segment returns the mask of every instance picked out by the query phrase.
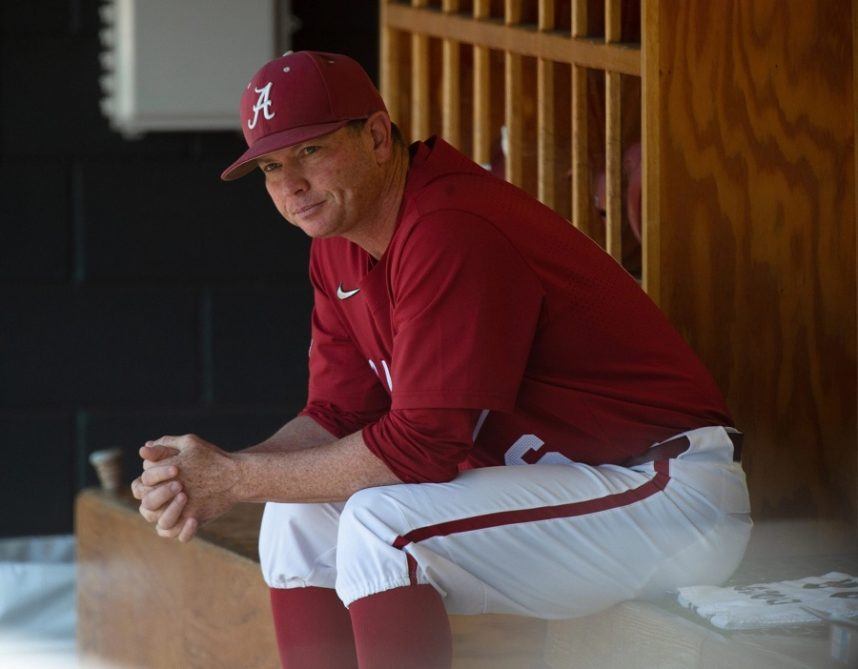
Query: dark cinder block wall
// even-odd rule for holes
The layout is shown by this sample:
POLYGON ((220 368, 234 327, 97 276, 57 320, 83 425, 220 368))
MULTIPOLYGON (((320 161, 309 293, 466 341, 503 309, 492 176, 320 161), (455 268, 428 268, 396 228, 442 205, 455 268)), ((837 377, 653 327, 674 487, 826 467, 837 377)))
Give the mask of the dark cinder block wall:
MULTIPOLYGON (((159 133, 128 142, 112 131, 99 111, 98 4, 95 0, 6 0, 2 4, 2 77, 0 83, 0 447, 3 453, 0 474, 0 537, 72 532, 72 502, 77 491, 96 482, 86 458, 94 450, 116 446, 124 450, 128 482, 140 470, 136 450, 147 438, 193 432, 230 450, 253 444, 273 432, 302 406, 306 392, 311 294, 306 276, 308 239, 280 218, 266 197, 259 174, 225 185, 217 179, 221 170, 244 149, 239 133, 159 133)), ((292 0, 292 11, 302 22, 291 47, 341 51, 356 57, 374 76, 377 66, 377 10, 375 2, 292 0), (348 15, 350 19, 331 26, 326 17, 348 15)))

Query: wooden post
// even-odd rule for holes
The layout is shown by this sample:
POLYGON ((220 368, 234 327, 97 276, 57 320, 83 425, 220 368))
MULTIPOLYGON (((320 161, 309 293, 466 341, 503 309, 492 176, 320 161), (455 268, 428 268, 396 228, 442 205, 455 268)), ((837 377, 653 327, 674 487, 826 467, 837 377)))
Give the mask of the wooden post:
MULTIPOLYGON (((474 69, 473 92, 473 156, 474 161, 486 167, 491 163, 491 137, 490 56, 489 47, 474 45, 473 50, 474 69)), ((490 7, 490 0, 473 0, 473 14, 475 19, 485 19, 489 17, 490 7)))
MULTIPOLYGON (((505 123, 507 130, 507 154, 505 158, 505 174, 507 181, 515 185, 521 186, 523 181, 522 139, 523 127, 522 118, 521 97, 523 92, 522 79, 522 55, 505 51, 505 123)), ((522 0, 505 0, 505 24, 509 26, 520 23, 522 11, 522 0)))
MULTIPOLYGON (((591 204, 590 193, 590 169, 588 157, 588 97, 586 68, 573 63, 572 68, 572 219, 573 224, 587 234, 591 234, 590 217, 591 204)), ((573 0, 572 11, 572 37, 584 37, 587 33, 587 0, 573 0)))
MULTIPOLYGON (((412 33, 412 87, 411 110, 411 136, 414 141, 424 139, 429 135, 430 129, 429 74, 429 39, 427 35, 418 33, 412 33)), ((428 0, 410 0, 413 7, 425 7, 428 0)))
POLYGON ((391 118, 394 122, 398 122, 400 118, 400 110, 399 106, 400 88, 399 66, 400 56, 398 34, 396 30, 388 27, 386 17, 388 0, 382 0, 380 15, 380 52, 381 70, 380 74, 381 92, 391 118))
MULTIPOLYGON (((454 40, 444 38, 443 43, 442 101, 442 134, 446 141, 457 148, 461 148, 460 97, 459 93, 460 73, 459 42, 454 40)), ((442 0, 442 11, 449 14, 458 12, 459 6, 459 0, 442 0)))
MULTIPOLYGON (((622 254, 622 186, 621 171, 622 167, 621 116, 621 74, 608 70, 605 74, 606 126, 606 211, 607 215, 606 250, 614 259, 621 260, 622 254)), ((605 43, 619 43, 621 36, 620 0, 605 0, 605 43)))
MULTIPOLYGON (((537 97, 538 115, 537 119, 538 185, 538 197, 543 203, 552 208, 556 207, 555 186, 555 122, 554 62, 540 57, 537 62, 537 97)), ((554 0, 539 0, 539 31, 552 31, 555 25, 554 10, 554 0)))
POLYGON ((662 298, 660 288, 661 271, 660 266, 660 129, 658 118, 661 101, 659 66, 660 54, 660 0, 642 0, 641 38, 642 44, 642 218, 641 226, 642 240, 642 287, 659 306, 662 298))
MULTIPOLYGON (((854 196, 854 222, 856 233, 856 241, 855 258, 858 259, 858 140, 858 90, 858 0, 852 0, 851 6, 852 24, 853 77, 853 145, 855 149, 854 156, 854 186, 853 190, 854 196)), ((854 499, 858 499, 858 475, 854 480, 852 494, 854 499)), ((856 448, 856 454, 852 457, 858 471, 858 448, 856 448)), ((858 281, 856 283, 856 314, 858 314, 858 281)), ((858 328, 856 328, 855 350, 858 351, 858 328)), ((858 521, 858 516, 853 515, 851 522, 854 527, 858 521)), ((858 415, 858 392, 856 392, 856 415, 858 415)), ((858 385, 858 376, 855 376, 852 381, 858 385)), ((858 441, 854 441, 853 447, 858 446, 858 441)))

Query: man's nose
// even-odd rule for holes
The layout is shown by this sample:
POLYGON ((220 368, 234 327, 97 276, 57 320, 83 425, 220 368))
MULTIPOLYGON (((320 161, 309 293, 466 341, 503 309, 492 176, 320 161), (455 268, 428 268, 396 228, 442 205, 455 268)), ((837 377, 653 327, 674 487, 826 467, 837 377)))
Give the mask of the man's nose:
POLYGON ((284 163, 279 165, 266 180, 266 185, 273 196, 276 191, 281 196, 287 196, 300 195, 310 189, 309 183, 300 169, 296 169, 295 166, 289 165, 284 163))
POLYGON ((300 195, 309 190, 309 183, 303 175, 286 171, 281 185, 287 195, 300 195))

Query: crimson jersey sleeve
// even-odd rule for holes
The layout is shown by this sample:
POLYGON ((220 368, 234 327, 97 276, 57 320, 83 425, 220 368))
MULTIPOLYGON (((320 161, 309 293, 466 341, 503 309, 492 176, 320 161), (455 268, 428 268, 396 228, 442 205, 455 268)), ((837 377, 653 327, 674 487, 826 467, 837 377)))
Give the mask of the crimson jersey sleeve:
POLYGON ((544 290, 534 272, 502 233, 488 221, 464 211, 447 210, 423 215, 391 259, 392 323, 393 330, 392 401, 393 409, 440 408, 513 410, 539 320, 544 290))
POLYGON ((405 409, 390 411, 379 420, 363 429, 362 435, 367 446, 404 483, 443 482, 452 480, 458 472, 458 466, 466 457, 472 445, 475 426, 480 413, 476 410, 456 409, 405 409))
POLYGON ((453 478, 472 447, 474 427, 482 409, 512 410, 531 348, 543 298, 541 285, 523 258, 493 225, 471 214, 459 211, 441 211, 422 216, 390 261, 393 336, 392 411, 362 431, 367 447, 405 483, 448 481, 453 478))
POLYGON ((357 431, 381 417, 390 408, 390 399, 369 366, 367 359, 358 351, 346 327, 341 321, 315 274, 314 266, 311 260, 311 280, 314 291, 314 305, 311 322, 311 342, 309 356, 309 377, 308 402, 299 415, 306 415, 312 418, 328 431, 340 438, 357 431))

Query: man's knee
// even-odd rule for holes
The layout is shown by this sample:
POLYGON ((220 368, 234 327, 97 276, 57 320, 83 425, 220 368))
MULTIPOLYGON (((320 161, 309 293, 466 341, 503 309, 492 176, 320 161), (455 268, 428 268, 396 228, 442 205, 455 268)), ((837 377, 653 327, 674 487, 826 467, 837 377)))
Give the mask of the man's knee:
POLYGON ((337 593, 346 605, 357 599, 393 588, 409 585, 410 579, 406 553, 401 549, 396 540, 408 531, 402 500, 408 500, 407 492, 403 493, 403 484, 365 489, 351 496, 344 508, 341 517, 337 545, 337 593))
POLYGON ((259 545, 260 564, 265 581, 269 586, 277 588, 307 586, 333 587, 335 576, 335 563, 337 528, 340 505, 324 504, 291 504, 267 503, 260 530, 259 545))
POLYGON ((341 557, 345 558, 365 550, 392 548, 397 538, 408 531, 401 501, 404 485, 391 485, 364 489, 352 495, 346 503, 341 515, 338 536, 338 551, 341 557))
POLYGON ((266 504, 261 523, 261 534, 260 539, 277 537, 286 541, 299 539, 309 533, 316 535, 321 531, 330 534, 335 533, 338 521, 339 511, 336 505, 324 504, 275 503, 270 502, 266 504))

